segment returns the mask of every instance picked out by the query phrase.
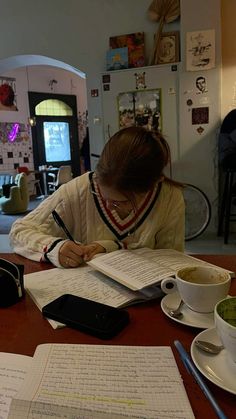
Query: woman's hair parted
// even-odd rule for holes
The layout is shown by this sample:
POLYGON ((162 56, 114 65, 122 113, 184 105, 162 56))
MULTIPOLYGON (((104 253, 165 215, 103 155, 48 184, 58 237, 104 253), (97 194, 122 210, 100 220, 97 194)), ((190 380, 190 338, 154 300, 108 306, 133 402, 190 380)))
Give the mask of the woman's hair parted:
POLYGON ((122 129, 112 136, 105 146, 103 150, 96 169, 96 173, 98 180, 102 185, 113 188, 121 192, 130 192, 139 193, 146 192, 152 188, 163 175, 163 170, 170 160, 170 152, 169 145, 160 133, 153 132, 141 127, 130 127, 122 129))

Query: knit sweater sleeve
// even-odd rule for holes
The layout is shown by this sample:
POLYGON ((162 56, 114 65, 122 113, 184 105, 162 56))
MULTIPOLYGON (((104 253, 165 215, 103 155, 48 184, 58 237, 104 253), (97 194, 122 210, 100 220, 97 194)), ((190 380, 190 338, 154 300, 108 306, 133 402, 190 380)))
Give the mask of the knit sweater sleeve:
POLYGON ((55 248, 51 245, 57 241, 68 239, 61 228, 57 225, 52 216, 52 211, 56 210, 60 216, 76 242, 80 242, 84 244, 89 244, 92 242, 96 242, 102 245, 107 253, 120 248, 115 240, 110 240, 104 232, 104 224, 100 217, 96 218, 97 211, 93 202, 93 198, 89 192, 89 186, 88 173, 76 178, 60 187, 60 188, 44 201, 33 211, 23 218, 16 220, 11 229, 10 234, 10 242, 14 252, 19 254, 27 258, 37 261, 45 261, 45 254, 52 246, 54 251, 47 254, 49 260, 56 266, 60 266, 58 258, 58 252, 60 247, 63 242, 59 243, 55 248))
MULTIPOLYGON (((23 218, 16 220, 12 226, 9 237, 10 237, 10 243, 14 251, 15 252, 27 258, 37 261, 44 261, 45 259, 44 255, 52 244, 57 240, 62 239, 63 241, 66 237, 63 231, 55 222, 52 216, 52 212, 55 208, 67 226, 70 225, 73 218, 71 212, 70 202, 67 198, 68 193, 66 185, 62 185, 56 192, 45 200, 33 211, 23 218)), ((79 208, 79 202, 78 204, 78 210, 79 208)))

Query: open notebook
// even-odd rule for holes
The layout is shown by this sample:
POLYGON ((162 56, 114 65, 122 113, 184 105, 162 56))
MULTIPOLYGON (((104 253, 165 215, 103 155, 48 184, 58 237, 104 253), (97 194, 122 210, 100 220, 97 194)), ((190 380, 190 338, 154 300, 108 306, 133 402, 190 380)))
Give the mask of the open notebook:
POLYGON ((194 417, 183 383, 170 347, 151 347, 99 345, 49 344, 38 345, 30 369, 18 394, 14 395, 10 408, 9 419, 44 419, 51 417, 67 419, 76 418, 87 419, 150 418, 167 419, 165 418, 193 419, 194 417))
MULTIPOLYGON (((159 250, 152 250, 144 248, 133 251, 125 250, 120 250, 106 254, 101 254, 89 263, 90 266, 83 266, 73 269, 66 269, 56 268, 30 274, 24 276, 25 288, 39 309, 53 300, 64 294, 71 294, 92 300, 115 307, 123 307, 132 304, 163 296, 163 294, 160 288, 160 283, 163 278, 174 275, 176 271, 182 267, 200 265, 212 265, 208 263, 174 250, 167 249, 159 250)), ((50 324, 55 328, 65 326, 62 324, 49 319, 50 324)), ((230 276, 235 276, 232 271, 230 276)))

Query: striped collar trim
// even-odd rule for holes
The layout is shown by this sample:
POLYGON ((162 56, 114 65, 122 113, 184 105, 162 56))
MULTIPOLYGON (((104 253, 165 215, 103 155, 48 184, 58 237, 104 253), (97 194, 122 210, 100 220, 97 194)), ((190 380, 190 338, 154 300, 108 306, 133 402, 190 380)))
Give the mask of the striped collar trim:
POLYGON ((90 180, 90 187, 97 195, 93 194, 93 198, 98 211, 101 217, 105 223, 117 238, 118 240, 122 240, 133 233, 145 220, 152 209, 156 201, 161 189, 161 183, 146 195, 142 203, 137 212, 132 211, 125 219, 121 219, 118 214, 115 210, 109 210, 106 206, 104 201, 99 193, 99 189, 93 176, 91 172, 89 176, 90 180))

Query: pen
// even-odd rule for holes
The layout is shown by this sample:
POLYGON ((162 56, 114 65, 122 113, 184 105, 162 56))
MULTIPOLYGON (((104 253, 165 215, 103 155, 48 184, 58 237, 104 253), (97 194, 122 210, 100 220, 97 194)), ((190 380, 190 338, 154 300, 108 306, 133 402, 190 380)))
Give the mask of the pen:
POLYGON ((227 417, 221 409, 214 398, 209 389, 205 383, 199 372, 195 366, 181 343, 177 340, 175 340, 174 343, 180 355, 182 361, 185 367, 189 373, 191 373, 209 401, 214 409, 217 415, 220 419, 227 419, 227 417))
POLYGON ((52 213, 52 215, 55 221, 62 229, 65 233, 68 239, 69 239, 74 242, 74 240, 72 236, 66 227, 63 221, 59 215, 56 211, 57 210, 53 210, 52 213))

